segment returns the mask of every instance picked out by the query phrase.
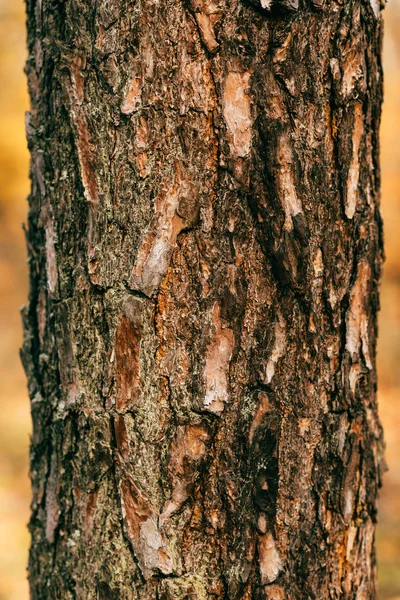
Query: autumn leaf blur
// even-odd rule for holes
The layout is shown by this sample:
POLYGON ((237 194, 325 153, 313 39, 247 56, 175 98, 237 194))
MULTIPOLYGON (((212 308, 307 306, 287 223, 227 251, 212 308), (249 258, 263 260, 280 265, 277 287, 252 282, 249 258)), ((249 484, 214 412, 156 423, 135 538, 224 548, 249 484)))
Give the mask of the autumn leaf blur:
POLYGON ((387 450, 386 455, 389 471, 384 477, 384 487, 381 493, 379 521, 377 532, 377 550, 379 574, 380 599, 400 600, 400 402, 400 227, 400 96, 399 92, 400 74, 400 0, 390 0, 385 12, 385 39, 384 48, 385 98, 381 131, 382 209, 384 221, 386 259, 381 294, 381 311, 379 321, 378 362, 380 417, 384 427, 387 450))
MULTIPOLYGON (((27 274, 25 244, 21 223, 26 220, 27 204, 26 198, 29 192, 28 168, 29 162, 24 129, 24 112, 29 108, 23 69, 25 58, 25 24, 23 0, 0 0, 0 290, 1 345, 0 349, 0 600, 28 600, 29 594, 26 579, 26 568, 29 538, 26 526, 29 516, 30 488, 28 474, 28 460, 30 423, 29 406, 25 380, 18 354, 22 336, 19 308, 27 299, 27 274)), ((387 460, 390 470, 385 476, 385 485, 381 495, 379 524, 377 533, 380 592, 381 600, 400 600, 400 408, 399 404, 400 382, 400 246, 400 38, 400 0, 391 0, 385 11, 386 30, 385 51, 385 102, 381 134, 383 187, 382 194, 382 205, 385 222, 386 252, 387 257, 381 295, 380 336, 378 352, 380 413, 384 425, 387 444, 387 460)))

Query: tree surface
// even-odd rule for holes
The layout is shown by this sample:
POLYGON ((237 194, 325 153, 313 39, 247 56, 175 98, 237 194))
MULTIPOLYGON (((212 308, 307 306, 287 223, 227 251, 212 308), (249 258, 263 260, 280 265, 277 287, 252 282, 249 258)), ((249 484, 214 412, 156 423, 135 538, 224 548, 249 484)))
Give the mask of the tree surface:
POLYGON ((33 424, 31 451, 32 504, 29 573, 32 600, 242 600, 377 599, 374 542, 377 494, 383 465, 381 430, 377 415, 375 357, 382 249, 378 128, 382 95, 381 43, 382 31, 379 0, 131 0, 27 0, 28 48, 27 73, 32 107, 26 118, 32 185, 27 232, 30 273, 30 304, 23 311, 25 333, 22 355, 28 378, 33 424))

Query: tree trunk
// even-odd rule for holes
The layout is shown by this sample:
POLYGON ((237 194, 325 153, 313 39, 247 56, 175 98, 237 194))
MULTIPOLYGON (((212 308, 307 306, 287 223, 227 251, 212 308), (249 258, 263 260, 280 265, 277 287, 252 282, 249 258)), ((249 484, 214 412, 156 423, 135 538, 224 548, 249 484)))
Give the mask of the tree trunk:
POLYGON ((270 0, 162 0, 27 0, 29 57, 27 64, 31 104, 26 127, 32 159, 28 241, 31 289, 29 307, 24 310, 25 336, 22 354, 29 382, 33 423, 31 470, 33 493, 29 574, 32 600, 159 599, 289 600, 376 599, 374 540, 377 495, 383 463, 381 433, 376 404, 376 323, 382 255, 378 129, 382 92, 380 8, 376 1, 270 0))

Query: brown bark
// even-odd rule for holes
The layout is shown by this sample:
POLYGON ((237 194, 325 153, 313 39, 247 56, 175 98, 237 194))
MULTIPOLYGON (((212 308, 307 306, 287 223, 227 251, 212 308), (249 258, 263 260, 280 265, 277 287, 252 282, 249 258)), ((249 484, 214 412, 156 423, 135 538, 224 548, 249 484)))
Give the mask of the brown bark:
POLYGON ((381 429, 377 418, 375 348, 382 247, 378 132, 382 92, 380 8, 376 0, 302 1, 142 0, 27 0, 29 58, 26 64, 32 105, 27 117, 27 135, 32 158, 28 240, 31 286, 29 306, 24 310, 25 336, 22 354, 29 381, 33 423, 31 470, 33 491, 29 574, 32 599, 284 599, 376 598, 374 532, 382 459, 381 429))

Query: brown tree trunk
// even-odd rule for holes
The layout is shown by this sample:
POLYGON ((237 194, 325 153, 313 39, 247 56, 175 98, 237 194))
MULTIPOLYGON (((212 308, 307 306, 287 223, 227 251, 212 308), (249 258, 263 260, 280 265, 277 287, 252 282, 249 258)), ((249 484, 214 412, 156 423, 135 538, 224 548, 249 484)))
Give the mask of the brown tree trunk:
POLYGON ((29 307, 24 310, 25 338, 22 354, 29 381, 33 423, 31 470, 33 490, 29 576, 32 600, 159 599, 292 600, 372 599, 377 597, 374 546, 377 489, 380 484, 382 445, 376 403, 376 322, 382 255, 378 129, 382 92, 380 8, 376 0, 300 0, 183 0, 27 0, 29 57, 27 67, 32 107, 27 116, 27 133, 32 159, 28 239, 31 287, 29 307))

